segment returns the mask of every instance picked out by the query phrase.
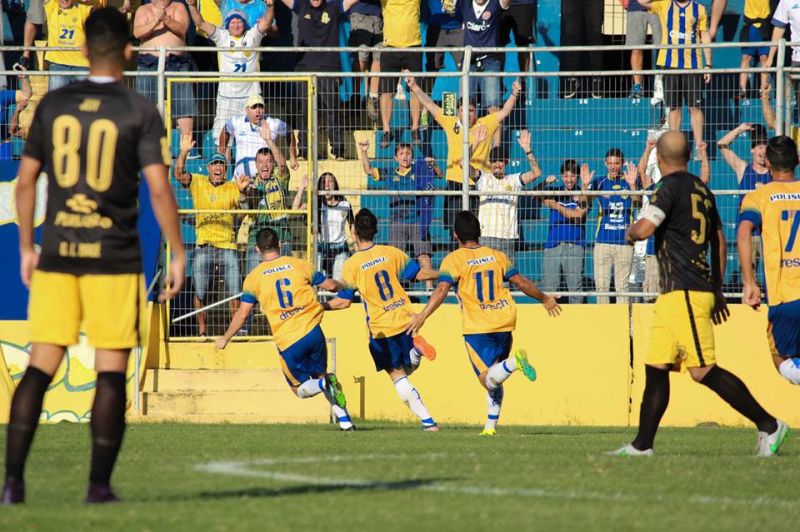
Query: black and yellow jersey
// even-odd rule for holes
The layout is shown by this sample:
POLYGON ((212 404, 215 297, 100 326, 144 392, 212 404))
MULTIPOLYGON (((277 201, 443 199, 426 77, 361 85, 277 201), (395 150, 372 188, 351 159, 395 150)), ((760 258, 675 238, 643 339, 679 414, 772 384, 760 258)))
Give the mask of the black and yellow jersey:
POLYGON ((38 105, 24 150, 24 155, 40 161, 48 178, 48 196, 39 270, 77 274, 98 273, 141 273, 141 254, 137 229, 139 173, 141 168, 155 164, 169 164, 169 152, 162 119, 152 103, 119 83, 97 83, 89 80, 74 83, 46 95, 38 105))
POLYGON ((655 232, 656 253, 659 267, 662 290, 666 293, 676 290, 714 291, 709 260, 709 245, 714 235, 721 226, 720 218, 713 193, 698 177, 686 172, 676 172, 663 177, 649 203, 663 212, 665 217, 655 232))

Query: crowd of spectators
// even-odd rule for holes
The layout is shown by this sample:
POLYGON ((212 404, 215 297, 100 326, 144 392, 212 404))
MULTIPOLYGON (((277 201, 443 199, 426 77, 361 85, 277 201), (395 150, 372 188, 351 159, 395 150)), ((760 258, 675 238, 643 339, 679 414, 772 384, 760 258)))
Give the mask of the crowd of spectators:
MULTIPOLYGON (((432 223, 450 227, 453 215, 460 210, 465 177, 471 192, 469 206, 480 218, 485 243, 505 252, 512 261, 522 247, 519 218, 521 190, 558 191, 539 200, 549 226, 542 247, 541 279, 544 290, 585 291, 584 263, 591 249, 595 290, 628 292, 637 255, 624 241, 624 232, 646 199, 632 192, 653 189, 660 178, 655 162, 655 139, 649 139, 638 163, 626 159, 621 149, 611 146, 605 154, 603 171, 568 156, 561 162, 558 174, 543 176, 528 129, 509 127, 507 120, 524 102, 529 77, 518 77, 506 92, 501 76, 470 77, 469 125, 462 124, 462 99, 450 109, 433 98, 433 77, 413 77, 406 72, 439 71, 445 68, 446 53, 414 51, 421 46, 448 48, 473 46, 468 70, 478 73, 503 73, 508 54, 481 51, 511 43, 525 47, 535 43, 537 0, 214 0, 220 11, 219 23, 211 23, 199 0, 149 0, 134 8, 125 0, 119 8, 130 13, 134 34, 143 48, 169 47, 165 67, 168 72, 191 72, 197 68, 193 55, 177 48, 197 43, 195 33, 218 46, 217 70, 230 78, 262 69, 261 54, 243 50, 294 33, 299 50, 293 70, 317 74, 319 130, 326 132, 332 159, 347 159, 340 96, 342 62, 339 52, 301 51, 308 47, 338 47, 342 21, 350 20, 349 45, 365 48, 352 56, 354 71, 393 73, 396 77, 363 77, 357 92, 363 96, 364 110, 377 130, 374 143, 362 141, 356 147, 367 188, 390 191, 387 240, 404 246, 426 267, 436 267, 432 223), (445 161, 437 161, 424 146, 422 131, 435 123, 443 130, 447 145, 445 161), (409 100, 408 142, 398 137, 391 115, 401 86, 409 100), (509 146, 516 142, 526 158, 527 169, 509 171, 509 146), (414 191, 447 189, 440 215, 434 211, 434 198, 414 191), (376 161, 368 152, 375 147, 394 151, 394 160, 376 161), (597 235, 587 238, 587 220, 594 209, 598 219, 597 235), (468 176, 464 176, 464 133, 469 136, 468 176), (286 23, 279 11, 292 14, 296 24, 286 23)), ((254 237, 260 228, 270 227, 279 233, 282 255, 295 252, 298 235, 285 211, 304 208, 309 177, 300 177, 294 197, 289 189, 290 173, 311 152, 306 87, 291 98, 297 103, 269 116, 261 82, 227 79, 215 87, 216 104, 211 132, 216 151, 194 173, 187 170, 189 160, 199 158, 196 97, 191 83, 174 83, 169 112, 180 133, 180 147, 174 166, 175 182, 189 192, 195 209, 263 211, 246 216, 214 212, 194 216, 194 306, 206 305, 211 277, 222 279, 225 295, 237 294, 243 274, 259 263, 254 237), (238 255, 246 241, 243 262, 238 255)), ((623 3, 627 11, 626 45, 646 45, 648 37, 664 45, 709 44, 717 32, 725 0, 717 0, 709 11, 695 0, 630 0, 623 3)), ((665 128, 681 130, 682 107, 689 107, 696 159, 702 161, 703 179, 710 179, 701 100, 711 72, 685 74, 680 69, 708 70, 712 65, 712 49, 660 49, 652 60, 663 73, 653 86, 655 98, 668 109, 665 128)), ((336 277, 349 253, 348 241, 354 206, 339 190, 337 176, 329 172, 311 178, 316 190, 332 192, 319 198, 315 242, 323 271, 336 277)), ((83 22, 95 4, 81 0, 30 0, 24 34, 25 43, 30 46, 41 28, 50 47, 83 45, 83 22)), ((744 123, 720 139, 717 146, 744 191, 770 180, 764 157, 767 128, 744 123), (741 159, 729 145, 745 131, 751 138, 750 162, 741 159)), ((562 45, 600 45, 604 5, 601 0, 562 0, 562 45)), ((788 2, 781 0, 772 19, 767 1, 746 0, 741 41, 780 39, 788 26, 794 38, 800 33, 800 21, 792 21, 788 2)), ((576 73, 603 70, 602 52, 561 53, 561 70, 577 74, 565 76, 558 95, 566 100, 587 91, 595 99, 604 96, 603 77, 576 73)), ((80 52, 48 50, 43 57, 49 70, 67 74, 49 77, 50 91, 72 81, 88 65, 80 52)), ((31 85, 22 71, 20 90, 4 96, 4 105, 17 104, 10 134, 25 137, 18 116, 31 96, 31 85)), ((657 290, 658 278, 651 241, 643 255, 645 291, 657 290)), ((749 47, 742 50, 742 68, 757 58, 763 67, 774 63, 774 49, 749 47)), ((143 73, 158 69, 158 51, 141 50, 135 67, 143 73)), ((155 101, 157 93, 157 77, 137 76, 134 89, 155 101)), ((758 79, 768 128, 774 122, 767 75, 758 79)), ((643 98, 646 86, 641 75, 632 76, 630 98, 643 98)), ((629 55, 633 70, 645 67, 645 51, 633 49, 629 55)), ((532 69, 530 53, 519 53, 518 64, 522 72, 532 69)), ((23 71, 34 66, 31 54, 25 51, 16 66, 23 71)), ((743 99, 750 78, 744 73, 738 82, 743 99)), ((452 62, 461 69, 464 54, 452 51, 452 62)), ((199 314, 199 334, 208 333, 204 315, 199 314)), ((598 303, 610 302, 607 296, 597 296, 598 303)))

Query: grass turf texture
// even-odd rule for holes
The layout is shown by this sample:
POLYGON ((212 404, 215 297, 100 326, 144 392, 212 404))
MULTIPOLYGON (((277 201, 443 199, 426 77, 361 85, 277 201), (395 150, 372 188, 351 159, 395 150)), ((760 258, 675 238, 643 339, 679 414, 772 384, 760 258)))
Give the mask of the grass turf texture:
POLYGON ((800 506, 797 486, 798 454, 791 438, 779 458, 767 460, 754 458, 755 430, 719 428, 663 429, 657 439, 655 458, 618 458, 603 455, 633 438, 631 429, 559 427, 501 427, 496 438, 478 437, 479 427, 445 427, 439 434, 423 433, 415 425, 363 423, 358 433, 340 433, 331 426, 138 424, 129 426, 114 481, 123 505, 89 508, 82 504, 89 458, 88 427, 69 424, 40 427, 27 468, 28 501, 24 506, 0 508, 0 530, 320 530, 471 530, 580 529, 715 530, 792 529, 800 506))

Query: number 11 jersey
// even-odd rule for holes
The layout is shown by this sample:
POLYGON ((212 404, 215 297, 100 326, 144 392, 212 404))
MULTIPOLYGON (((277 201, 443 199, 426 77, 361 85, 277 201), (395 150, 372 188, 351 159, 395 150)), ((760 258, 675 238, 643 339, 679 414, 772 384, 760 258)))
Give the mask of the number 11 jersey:
POLYGON ((117 82, 98 83, 86 80, 75 83, 46 95, 37 107, 23 154, 42 163, 42 170, 48 175, 48 198, 42 241, 42 248, 38 270, 76 274, 116 274, 141 272, 141 254, 137 229, 139 174, 140 169, 153 164, 169 164, 170 157, 163 122, 156 108, 151 102, 117 82))

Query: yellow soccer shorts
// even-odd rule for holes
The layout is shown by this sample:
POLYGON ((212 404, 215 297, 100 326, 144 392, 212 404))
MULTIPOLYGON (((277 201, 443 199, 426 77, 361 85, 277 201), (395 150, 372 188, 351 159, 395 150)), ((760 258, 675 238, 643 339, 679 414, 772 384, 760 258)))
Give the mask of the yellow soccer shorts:
POLYGON ((130 349, 140 344, 140 328, 145 306, 144 279, 141 274, 91 274, 79 275, 57 272, 47 272, 36 270, 31 280, 29 307, 30 342, 66 346, 78 344, 80 330, 86 332, 91 345, 97 349, 130 349))
POLYGON ((711 317, 714 301, 714 293, 697 291, 677 290, 659 296, 656 301, 652 320, 650 347, 644 362, 649 365, 682 365, 686 368, 709 366, 716 363, 713 327, 711 317))

